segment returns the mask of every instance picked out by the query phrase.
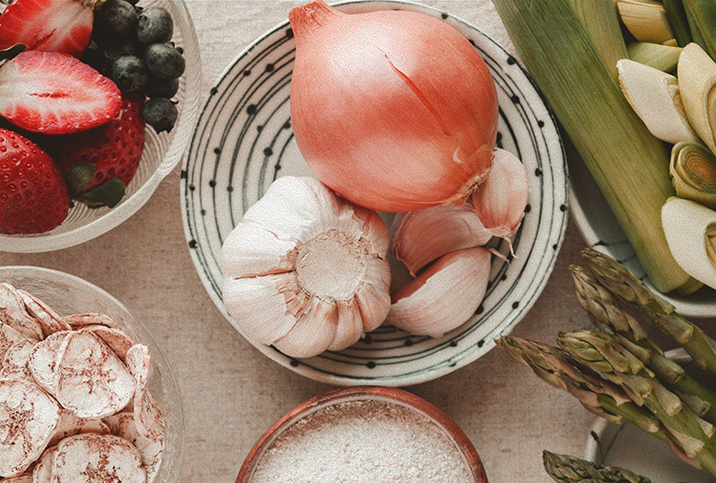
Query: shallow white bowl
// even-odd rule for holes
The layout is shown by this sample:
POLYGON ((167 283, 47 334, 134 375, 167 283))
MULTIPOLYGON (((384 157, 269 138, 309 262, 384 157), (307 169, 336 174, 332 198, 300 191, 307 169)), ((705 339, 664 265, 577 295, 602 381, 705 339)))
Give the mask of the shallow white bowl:
POLYGON ((60 226, 46 233, 29 235, 0 235, 0 251, 31 253, 51 251, 80 244, 103 234, 122 223, 140 209, 152 195, 159 184, 179 162, 185 151, 193 131, 199 109, 201 76, 200 51, 193 23, 183 0, 141 0, 140 6, 158 5, 167 8, 173 17, 175 33, 173 39, 176 45, 182 48, 187 68, 180 80, 179 90, 175 97, 179 114, 176 124, 169 133, 165 132, 158 134, 147 125, 144 150, 137 173, 127 187, 126 195, 116 207, 91 209, 80 203, 76 203, 60 226))
MULTIPOLYGON (((408 2, 354 1, 336 4, 342 11, 355 12, 383 9, 408 9, 438 18, 457 29, 473 43, 486 61, 496 83, 500 107, 498 144, 518 155, 527 167, 530 189, 529 207, 520 230, 513 239, 516 256, 508 265, 495 258, 486 297, 475 315, 465 324, 440 338, 415 337, 385 324, 348 349, 299 360, 288 357, 271 346, 253 344, 267 356, 293 371, 319 381, 340 385, 370 384, 388 386, 402 386, 427 381, 451 372, 473 361, 494 347, 494 339, 510 331, 531 308, 547 282, 561 247, 568 216, 568 175, 563 148, 554 120, 526 72, 505 50, 481 32, 463 21, 438 10, 408 2)), ((295 144, 290 122, 289 95, 295 45, 287 20, 262 36, 235 58, 216 82, 202 112, 183 167, 181 189, 186 241, 196 268, 210 296, 229 322, 242 332, 226 311, 222 299, 222 275, 219 264, 222 243, 249 207, 259 199, 275 178, 288 175, 312 175, 295 144)), ((496 243, 494 247, 509 255, 507 243, 496 243)))
POLYGON ((154 478, 152 483, 177 483, 185 438, 183 414, 179 390, 166 358, 153 338, 147 325, 135 318, 121 302, 100 288, 78 277, 62 272, 43 268, 27 266, 0 266, 0 283, 8 283, 15 287, 26 290, 44 302, 56 312, 62 316, 85 313, 98 313, 105 314, 112 318, 122 330, 135 340, 149 347, 151 359, 151 367, 148 383, 149 392, 155 397, 164 415, 166 427, 165 436, 165 452, 160 469, 154 478))
MULTIPOLYGON (((658 293, 651 283, 619 224, 585 165, 577 155, 568 157, 570 179, 570 211, 578 229, 588 244, 618 261, 645 282, 653 292, 658 293)), ((687 296, 681 296, 677 294, 659 295, 674 305, 682 316, 703 318, 716 316, 716 291, 708 287, 703 287, 696 292, 687 296)))
MULTIPOLYGON (((675 483, 679 482, 698 483, 716 483, 716 478, 707 471, 698 469, 686 463, 675 455, 668 446, 640 429, 628 424, 619 425, 611 423, 602 418, 598 418, 591 427, 587 438, 585 450, 585 459, 602 464, 623 468, 650 479, 655 483, 675 483)), ((697 367, 683 350, 677 349, 666 353, 667 356, 678 362, 696 378, 697 371, 707 372, 697 367)), ((704 385, 710 379, 712 389, 716 388, 713 379, 701 378, 704 385)))

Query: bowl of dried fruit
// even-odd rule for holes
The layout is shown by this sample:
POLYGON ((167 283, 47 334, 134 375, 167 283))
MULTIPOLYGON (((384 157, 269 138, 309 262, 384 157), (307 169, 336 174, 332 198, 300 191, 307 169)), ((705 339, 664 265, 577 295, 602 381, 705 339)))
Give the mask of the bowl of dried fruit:
POLYGON ((553 118, 528 75, 512 55, 478 29, 445 12, 409 2, 348 1, 331 6, 319 1, 287 13, 292 20, 282 23, 249 45, 221 75, 204 105, 182 169, 181 192, 187 246, 208 293, 231 324, 260 351, 294 372, 329 384, 405 386, 432 380, 469 364, 493 348, 495 338, 510 331, 532 307, 547 282, 562 243, 568 214, 568 176, 561 140, 553 118), (299 62, 303 37, 300 26, 329 25, 332 33, 325 45, 309 47, 310 53, 355 52, 360 61, 318 59, 315 65, 341 65, 335 72, 311 73, 299 62), (353 93, 310 93, 318 85, 353 93), (470 198, 452 192, 469 183, 470 198), (440 55, 413 51, 435 45, 440 55), (477 190, 468 178, 474 174, 482 181, 477 190), (326 140, 306 139, 306 134, 324 135, 326 140), (414 65, 419 58, 436 65, 414 65), (322 76, 322 83, 311 82, 311 76, 322 76), (363 162, 350 157, 360 150, 363 162), (387 112, 377 123, 371 116, 387 112), (326 16, 314 21, 304 15, 326 16))
POLYGON ((401 389, 370 386, 356 386, 329 391, 310 399, 297 406, 277 421, 266 431, 249 452, 239 472, 237 483, 251 483, 295 481, 352 481, 358 478, 367 481, 448 481, 456 483, 487 483, 487 478, 483 464, 474 445, 458 425, 440 409, 420 397, 401 389))
POLYGON ((67 0, 44 5, 18 0, 0 13, 0 49, 5 49, 0 81, 3 101, 0 110, 0 173, 0 245, 4 251, 25 252, 51 251, 83 243, 114 228, 141 208, 180 160, 189 141, 198 108, 200 73, 200 54, 193 24, 183 0, 113 0, 98 3, 67 0), (55 29, 49 18, 73 18, 72 28, 55 29))
POLYGON ((177 387, 167 361, 145 327, 118 300, 99 288, 79 278, 62 272, 37 267, 9 266, 0 268, 0 350, 3 354, 0 370, 0 401, 13 401, 12 411, 0 410, 0 427, 7 436, 0 446, 0 476, 30 475, 33 481, 79 481, 79 475, 90 467, 99 474, 112 471, 125 482, 177 482, 183 446, 183 415, 177 387), (108 469, 106 461, 111 461, 114 467, 108 469))

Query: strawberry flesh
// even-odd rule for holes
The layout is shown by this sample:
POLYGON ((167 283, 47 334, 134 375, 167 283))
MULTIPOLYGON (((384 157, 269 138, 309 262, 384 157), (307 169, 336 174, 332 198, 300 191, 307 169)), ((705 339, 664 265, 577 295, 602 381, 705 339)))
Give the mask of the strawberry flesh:
POLYGON ((80 57, 89 44, 92 32, 94 17, 92 2, 86 5, 82 0, 14 0, 0 16, 0 51, 22 43, 29 50, 36 50, 61 52, 80 57))
POLYGON ((0 233, 11 234, 34 234, 46 232, 61 224, 67 216, 69 207, 69 199, 66 186, 55 163, 48 154, 35 144, 22 136, 11 131, 0 129, 0 233))
POLYGON ((21 129, 44 134, 68 134, 93 128, 106 122, 116 115, 122 103, 120 90, 114 82, 78 59, 69 55, 55 52, 26 51, 19 54, 0 67, 0 115, 21 129))
POLYGON ((70 195, 73 199, 84 202, 90 206, 114 206, 122 198, 125 189, 135 175, 142 156, 145 137, 145 123, 142 116, 144 98, 142 94, 124 92, 122 96, 122 106, 117 115, 110 121, 96 128, 67 136, 47 137, 46 149, 56 161, 63 176, 67 182, 70 195))

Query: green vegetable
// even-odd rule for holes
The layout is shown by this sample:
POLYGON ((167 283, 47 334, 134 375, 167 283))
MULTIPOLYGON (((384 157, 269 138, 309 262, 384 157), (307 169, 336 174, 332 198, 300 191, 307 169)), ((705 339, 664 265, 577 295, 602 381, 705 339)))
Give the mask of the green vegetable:
POLYGON ((660 292, 667 293, 676 290, 687 294, 701 286, 681 269, 671 254, 661 226, 660 208, 674 192, 668 170, 668 154, 663 144, 651 135, 625 99, 618 85, 604 65, 593 43, 570 7, 569 0, 493 0, 498 12, 526 68, 534 79, 569 136, 607 201, 651 281, 660 292))
POLYGON ((543 451, 543 464, 546 471, 555 481, 563 483, 652 483, 650 479, 633 473, 625 469, 606 465, 602 465, 571 456, 552 453, 547 451, 543 451))

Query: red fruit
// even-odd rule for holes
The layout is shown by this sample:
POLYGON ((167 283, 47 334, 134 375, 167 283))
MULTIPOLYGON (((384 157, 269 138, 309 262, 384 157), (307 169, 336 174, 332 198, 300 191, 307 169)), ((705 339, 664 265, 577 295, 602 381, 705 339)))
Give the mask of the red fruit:
POLYGON ((99 126, 115 116, 121 105, 121 93, 114 82, 78 59, 69 55, 55 52, 26 51, 19 54, 0 67, 0 115, 21 129, 46 134, 64 134, 77 132, 99 126))
POLYGON ((0 50, 5 50, 17 44, 24 44, 28 50, 36 50, 62 52, 78 57, 83 53, 90 41, 94 20, 93 3, 81 0, 14 0, 4 11, 0 17, 0 50))
POLYGON ((144 143, 145 123, 142 116, 142 108, 145 96, 137 93, 122 93, 122 107, 113 119, 99 127, 71 135, 48 138, 46 148, 58 165, 61 172, 67 183, 70 196, 91 206, 115 206, 124 195, 125 189, 136 173, 142 154, 144 143))
POLYGON ((0 232, 7 234, 28 234, 43 233, 52 229, 61 224, 68 214, 69 200, 67 189, 56 165, 47 153, 35 144, 22 136, 11 131, 0 129, 0 232))

